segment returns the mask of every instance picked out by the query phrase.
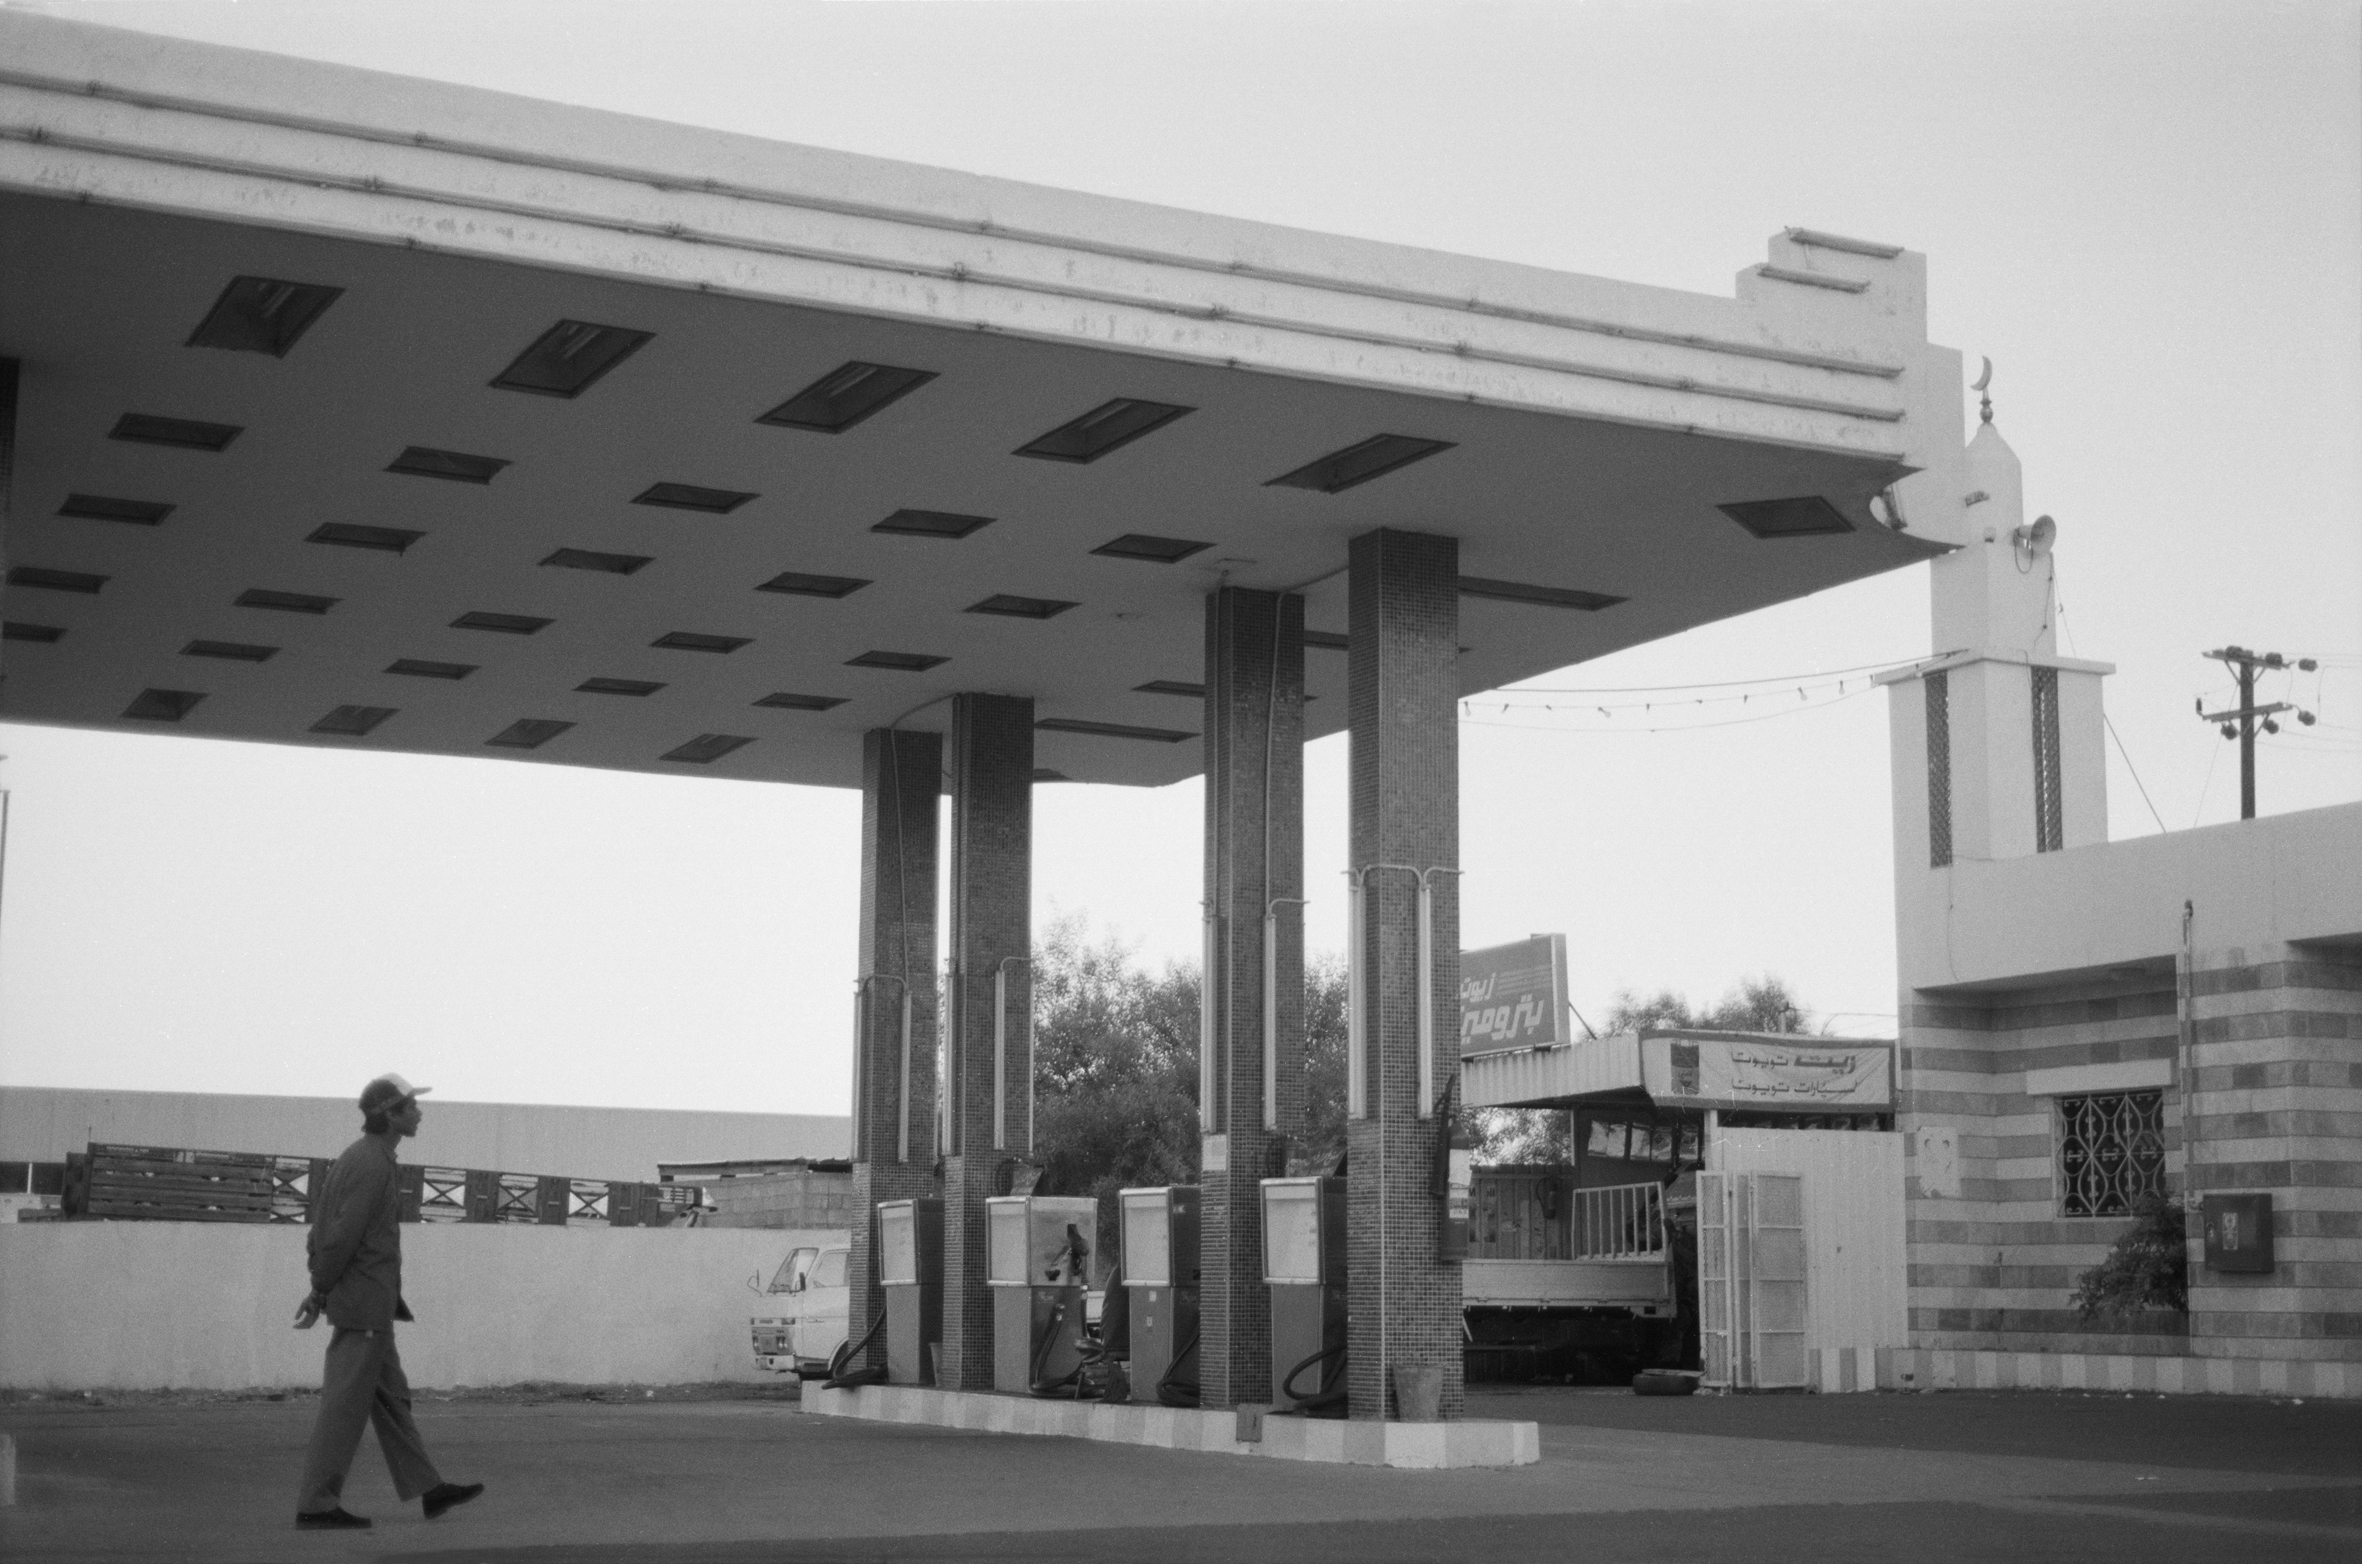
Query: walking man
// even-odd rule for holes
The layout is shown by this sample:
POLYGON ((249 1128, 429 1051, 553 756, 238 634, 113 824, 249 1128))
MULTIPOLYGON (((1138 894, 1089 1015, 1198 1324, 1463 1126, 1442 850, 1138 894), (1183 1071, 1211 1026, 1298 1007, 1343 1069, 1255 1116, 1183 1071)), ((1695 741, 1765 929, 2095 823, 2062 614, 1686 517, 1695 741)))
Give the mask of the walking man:
POLYGON ((421 1499, 428 1520, 480 1495, 484 1485, 446 1483, 426 1453, 411 1415, 410 1391, 395 1347, 394 1321, 414 1319, 401 1297, 397 1144, 420 1128, 419 1089, 390 1073, 368 1083, 360 1097, 364 1134, 336 1159, 318 1192, 308 1243, 311 1289, 295 1316, 296 1329, 310 1329, 324 1312, 334 1328, 326 1353, 321 1404, 309 1445, 299 1498, 296 1527, 307 1530, 367 1529, 372 1523, 341 1508, 341 1490, 365 1425, 373 1425, 400 1497, 421 1499))

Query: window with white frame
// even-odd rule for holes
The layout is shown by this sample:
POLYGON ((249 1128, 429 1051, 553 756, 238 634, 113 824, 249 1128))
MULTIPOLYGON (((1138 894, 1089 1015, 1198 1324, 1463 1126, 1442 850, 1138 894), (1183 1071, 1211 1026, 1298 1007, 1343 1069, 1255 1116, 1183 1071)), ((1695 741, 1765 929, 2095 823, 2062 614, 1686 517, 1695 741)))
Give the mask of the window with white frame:
POLYGON ((2058 1186, 2061 1216, 2102 1217, 2128 1215, 2143 1197, 2165 1193, 2165 1149, 2162 1119, 2162 1093, 2154 1090, 2057 1097, 2058 1186))

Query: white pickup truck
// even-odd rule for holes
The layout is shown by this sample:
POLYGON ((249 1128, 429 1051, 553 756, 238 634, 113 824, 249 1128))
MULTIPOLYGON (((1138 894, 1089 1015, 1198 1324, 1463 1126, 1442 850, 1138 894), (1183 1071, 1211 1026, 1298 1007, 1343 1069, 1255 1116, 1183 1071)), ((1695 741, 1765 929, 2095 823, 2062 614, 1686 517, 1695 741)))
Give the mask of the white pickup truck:
POLYGON ((1634 1369, 1680 1358, 1683 1344, 1676 1252, 1683 1234, 1666 1186, 1655 1182, 1577 1188, 1573 1168, 1525 1166, 1474 1170, 1470 1245, 1462 1270, 1465 1345, 1470 1379, 1579 1378, 1590 1380, 1628 1376, 1634 1369))
POLYGON ((748 1285, 761 1300, 749 1322, 757 1366, 769 1372, 792 1373, 806 1379, 826 1376, 833 1356, 846 1339, 849 1289, 847 1285, 848 1245, 836 1244, 793 1248, 765 1288, 758 1277, 749 1277, 748 1285))

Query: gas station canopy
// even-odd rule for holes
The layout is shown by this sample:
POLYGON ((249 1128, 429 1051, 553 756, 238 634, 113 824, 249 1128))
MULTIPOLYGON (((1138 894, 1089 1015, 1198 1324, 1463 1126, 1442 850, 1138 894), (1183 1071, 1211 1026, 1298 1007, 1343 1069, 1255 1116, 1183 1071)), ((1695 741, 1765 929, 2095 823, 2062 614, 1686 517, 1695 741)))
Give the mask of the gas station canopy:
POLYGON ((1217 583, 1306 594, 1308 738, 1345 727, 1345 549, 1373 527, 1444 533, 1460 539, 1460 688, 1472 693, 1925 558, 1958 538, 1957 499, 1897 482, 1958 460, 1959 356, 1925 342, 1923 259, 1889 246, 1790 229, 1723 299, 1315 234, 7 12, 0 34, 0 357, 17 361, 0 715, 18 721, 840 785, 857 783, 861 733, 893 723, 940 729, 953 691, 1032 696, 1046 774, 1152 785, 1198 772, 1205 596, 1217 583))

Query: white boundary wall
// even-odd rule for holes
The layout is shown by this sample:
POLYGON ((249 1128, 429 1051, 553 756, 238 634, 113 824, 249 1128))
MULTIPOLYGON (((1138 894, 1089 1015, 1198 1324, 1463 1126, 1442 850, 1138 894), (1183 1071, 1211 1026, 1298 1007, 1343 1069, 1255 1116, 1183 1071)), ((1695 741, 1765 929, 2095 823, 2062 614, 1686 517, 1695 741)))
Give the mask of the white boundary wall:
MULTIPOLYGON (((403 1227, 405 1295, 419 1321, 399 1327, 403 1361, 413 1386, 424 1389, 528 1382, 659 1384, 762 1379, 750 1355, 748 1277, 768 1278, 792 1246, 828 1235, 756 1229, 631 1229, 420 1223, 403 1227)), ((158 1222, 0 1224, 0 1389, 232 1389, 318 1385, 329 1328, 291 1329, 293 1312, 307 1289, 303 1228, 299 1226, 158 1222)))

